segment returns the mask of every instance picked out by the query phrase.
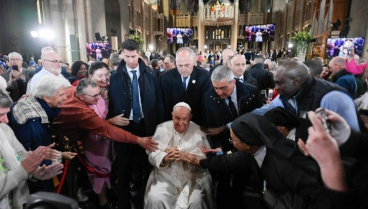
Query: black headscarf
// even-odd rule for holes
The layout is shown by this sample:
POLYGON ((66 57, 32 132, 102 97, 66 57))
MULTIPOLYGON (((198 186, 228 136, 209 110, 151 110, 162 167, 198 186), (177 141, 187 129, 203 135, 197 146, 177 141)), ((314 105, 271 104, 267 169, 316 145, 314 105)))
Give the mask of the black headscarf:
POLYGON ((231 127, 234 134, 243 142, 251 146, 260 146, 265 145, 270 148, 285 156, 286 157, 290 157, 293 153, 296 146, 295 142, 292 141, 285 138, 280 131, 277 130, 275 126, 270 123, 264 116, 256 115, 251 113, 247 113, 239 117, 232 123, 231 127))
POLYGON ((299 118, 298 116, 285 109, 280 107, 276 107, 268 111, 264 116, 265 117, 274 125, 277 126, 281 126, 286 127, 289 131, 294 128, 299 127, 300 123, 299 118))

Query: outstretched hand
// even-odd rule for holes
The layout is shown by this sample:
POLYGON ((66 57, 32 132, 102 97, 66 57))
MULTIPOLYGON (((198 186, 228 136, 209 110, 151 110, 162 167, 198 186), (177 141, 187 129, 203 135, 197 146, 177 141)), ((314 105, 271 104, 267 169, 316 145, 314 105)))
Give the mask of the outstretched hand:
POLYGON ((152 140, 151 141, 152 137, 138 137, 137 142, 140 146, 150 152, 153 152, 157 150, 158 148, 158 143, 152 140))
POLYGON ((62 173, 63 165, 63 164, 58 163, 60 164, 52 164, 48 166, 44 165, 40 167, 37 168, 33 173, 33 177, 40 180, 45 180, 50 179, 53 177, 62 173))
POLYGON ((60 158, 61 156, 60 152, 54 149, 52 149, 55 145, 55 143, 50 144, 49 146, 45 147, 45 159, 47 160, 51 160, 52 162, 52 160, 60 158))

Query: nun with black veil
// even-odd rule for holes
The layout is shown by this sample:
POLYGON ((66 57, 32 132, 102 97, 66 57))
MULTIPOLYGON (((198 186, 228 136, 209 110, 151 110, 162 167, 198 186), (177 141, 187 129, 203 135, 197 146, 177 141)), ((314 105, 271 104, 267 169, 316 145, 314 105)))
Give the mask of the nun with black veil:
MULTIPOLYGON (((264 117, 250 113, 239 117, 232 123, 230 132, 231 136, 230 140, 239 152, 219 158, 213 157, 216 161, 219 170, 227 169, 232 170, 247 170, 257 177, 259 192, 263 194, 264 206, 266 208, 288 209, 315 208, 327 209, 332 207, 330 190, 325 188, 321 179, 318 164, 311 158, 306 157, 299 152, 297 146, 296 142, 286 138, 271 122, 264 117)), ((208 167, 211 161, 196 161, 191 159, 190 155, 185 155, 189 163, 199 164, 203 167, 208 167)))

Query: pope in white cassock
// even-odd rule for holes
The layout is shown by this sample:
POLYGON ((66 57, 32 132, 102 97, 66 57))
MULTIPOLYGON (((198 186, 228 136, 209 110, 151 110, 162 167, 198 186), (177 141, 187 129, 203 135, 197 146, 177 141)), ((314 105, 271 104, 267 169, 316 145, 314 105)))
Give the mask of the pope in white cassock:
POLYGON ((201 145, 209 149, 210 147, 205 135, 197 124, 190 122, 191 118, 191 107, 182 101, 174 106, 172 114, 172 121, 168 121, 163 123, 158 126, 152 140, 158 142, 158 149, 154 152, 149 153, 149 161, 154 167, 147 184, 144 201, 146 209, 176 209, 189 208, 198 209, 215 208, 212 195, 212 180, 208 170, 195 166, 189 165, 182 160, 184 153, 189 153, 194 155, 199 159, 203 159, 207 157, 200 150, 201 145))

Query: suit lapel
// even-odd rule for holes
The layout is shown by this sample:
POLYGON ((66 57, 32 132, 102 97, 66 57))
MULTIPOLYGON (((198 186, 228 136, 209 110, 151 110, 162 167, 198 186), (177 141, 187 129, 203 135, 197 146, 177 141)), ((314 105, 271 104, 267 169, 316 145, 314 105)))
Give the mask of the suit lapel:
POLYGON ((187 88, 186 95, 188 95, 191 90, 192 92, 192 88, 193 90, 195 86, 198 79, 197 80, 198 76, 198 71, 195 66, 193 69, 192 75, 191 73, 190 78, 187 88))

